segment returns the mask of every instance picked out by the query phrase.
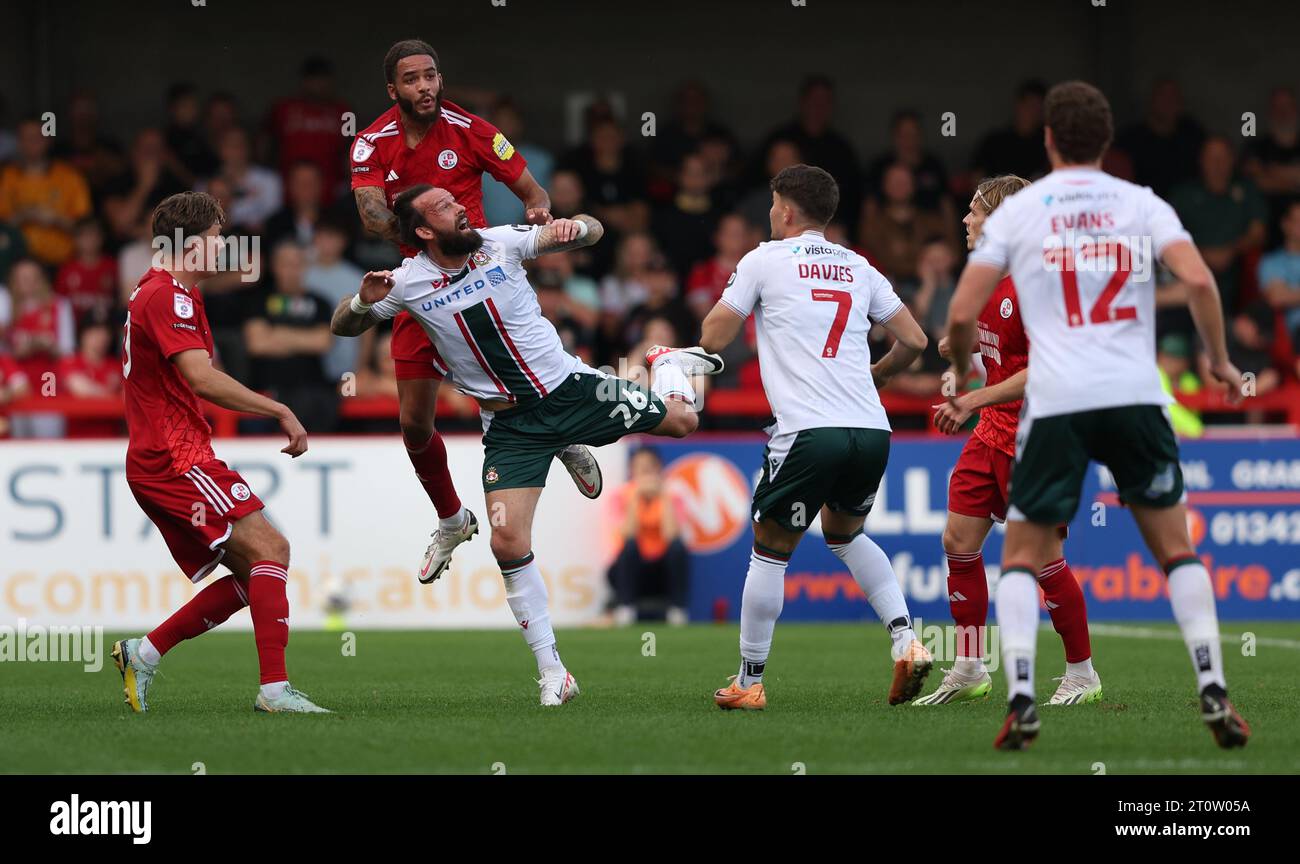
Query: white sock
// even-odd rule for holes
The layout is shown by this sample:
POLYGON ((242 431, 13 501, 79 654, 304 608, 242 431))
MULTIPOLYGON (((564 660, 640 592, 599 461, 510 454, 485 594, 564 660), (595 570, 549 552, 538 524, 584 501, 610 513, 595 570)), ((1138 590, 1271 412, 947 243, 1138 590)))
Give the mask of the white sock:
POLYGON ((1198 692, 1211 683, 1226 689, 1215 600, 1209 576, 1203 564, 1197 559, 1190 559, 1175 565, 1168 575, 1170 603, 1188 649, 1197 676, 1198 692))
POLYGON ((1037 581, 1033 574, 1023 569, 1014 568, 1002 574, 996 589, 996 617, 1002 643, 1003 662, 1009 684, 1008 700, 1018 695, 1025 695, 1034 700, 1034 663, 1038 624, 1038 605, 1039 593, 1037 581))
POLYGON ((954 662, 954 671, 965 677, 971 678, 981 676, 985 671, 984 663, 982 658, 969 658, 957 656, 954 662))
POLYGON ((740 642, 741 663, 738 683, 742 688, 761 681, 770 650, 776 622, 783 608, 784 594, 784 578, 788 562, 753 550, 742 595, 740 642))
POLYGON ((1066 674, 1087 679, 1091 679, 1095 673, 1090 658, 1077 663, 1073 663, 1067 662, 1066 670, 1066 674))
POLYGON ((289 682, 287 681, 274 682, 260 685, 260 692, 263 697, 267 699, 273 699, 278 697, 289 687, 289 682))
POLYGON ((839 544, 828 541, 828 547, 847 566, 855 580, 865 594, 869 603, 889 631, 893 644, 893 656, 897 660, 915 638, 906 602, 896 575, 888 558, 882 549, 863 533, 859 532, 846 543, 839 544))
POLYGON ((509 606, 521 628, 521 632, 528 646, 534 652, 539 672, 555 667, 564 667, 557 649, 549 613, 547 589, 534 555, 531 551, 525 558, 517 562, 509 562, 511 567, 502 569, 509 606))
POLYGON ((662 360, 653 366, 651 374, 650 390, 664 400, 671 396, 677 397, 692 404, 696 403, 696 392, 688 377, 678 366, 667 360, 662 360))
POLYGON ((150 641, 147 635, 142 638, 137 650, 138 655, 142 661, 152 666, 158 665, 163 656, 150 641))
POLYGON ((439 528, 448 531, 458 531, 463 525, 467 516, 467 510, 463 505, 458 512, 451 517, 443 518, 439 518, 439 528))

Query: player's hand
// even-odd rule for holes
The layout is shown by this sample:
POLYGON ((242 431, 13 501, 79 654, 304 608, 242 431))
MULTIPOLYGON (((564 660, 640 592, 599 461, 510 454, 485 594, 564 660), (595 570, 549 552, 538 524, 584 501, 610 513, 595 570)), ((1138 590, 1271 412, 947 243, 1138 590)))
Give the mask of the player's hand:
POLYGON ((525 213, 525 219, 528 225, 548 225, 554 220, 548 208, 528 208, 525 213))
POLYGON ((1220 383, 1226 385, 1225 399, 1230 404, 1239 404, 1245 396, 1245 383, 1241 371, 1230 361, 1226 359, 1220 363, 1213 364, 1210 368, 1211 375, 1220 383))
POLYGON ((306 452, 308 448, 307 433, 305 429, 293 413, 286 407, 284 415, 279 418, 279 423, 282 430, 288 437, 289 443, 280 451, 295 458, 306 452))
POLYGON ((549 226, 553 234, 554 241, 561 244, 573 242, 579 235, 581 223, 576 220, 568 219, 558 219, 551 222, 549 226))
POLYGON ((951 359, 951 354, 949 344, 949 340, 947 336, 940 337, 937 348, 940 357, 946 359, 951 359))
POLYGON ((392 270, 366 272, 359 291, 361 302, 368 304, 376 303, 388 296, 394 284, 392 270))
POLYGON ((932 406, 936 411, 934 419, 936 428, 942 433, 951 435, 957 433, 969 419, 973 413, 973 409, 969 407, 968 400, 962 395, 932 406))

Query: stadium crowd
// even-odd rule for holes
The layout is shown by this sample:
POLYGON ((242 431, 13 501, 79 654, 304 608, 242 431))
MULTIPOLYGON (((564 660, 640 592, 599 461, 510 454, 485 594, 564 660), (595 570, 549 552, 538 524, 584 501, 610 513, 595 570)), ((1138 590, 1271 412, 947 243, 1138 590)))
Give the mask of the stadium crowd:
MULTIPOLYGON (((337 96, 331 63, 315 57, 302 64, 300 86, 255 123, 233 95, 179 83, 168 90, 158 121, 122 141, 105 131, 93 93, 81 92, 58 112, 58 135, 46 136, 41 118, 0 119, 0 407, 34 394, 103 398, 121 390, 119 345, 126 301, 151 259, 149 213, 164 196, 186 189, 208 190, 225 206, 228 235, 259 238, 263 265, 257 281, 214 277, 204 289, 221 365, 238 379, 291 405, 313 432, 359 427, 338 411, 344 396, 394 396, 396 388, 384 333, 357 340, 331 338, 327 322, 335 303, 355 290, 364 271, 396 266, 399 256, 388 243, 363 235, 348 185, 347 146, 340 120, 350 107, 337 96)), ((947 163, 927 148, 927 123, 913 110, 894 111, 886 151, 866 154, 838 129, 835 82, 814 76, 803 83, 790 117, 757 141, 741 142, 714 109, 707 87, 692 81, 678 86, 653 138, 599 100, 586 108, 584 140, 570 149, 550 149, 530 136, 523 109, 506 95, 449 88, 447 96, 491 121, 513 142, 550 195, 555 217, 590 212, 606 225, 606 239, 591 249, 550 255, 535 262, 532 277, 543 313, 555 323, 569 349, 592 364, 622 370, 640 363, 647 345, 691 342, 741 256, 767 237, 768 179, 787 165, 805 161, 828 169, 841 183, 842 203, 827 238, 857 249, 888 277, 932 338, 930 350, 890 388, 917 397, 934 397, 947 364, 935 349, 966 250, 960 218, 978 179, 1008 172, 1035 179, 1048 169, 1042 144, 1043 83, 1028 80, 1013 94, 1007 124, 978 138, 966 164, 947 163)), ((1119 129, 1105 169, 1150 187, 1172 203, 1218 278, 1229 325, 1232 360, 1255 376, 1260 395, 1295 381, 1300 369, 1293 346, 1300 345, 1300 114, 1294 89, 1276 88, 1254 138, 1217 134, 1185 111, 1178 84, 1168 79, 1153 87, 1145 116, 1119 129)), ((1194 393, 1204 376, 1181 285, 1159 275, 1159 364, 1174 388, 1194 393)), ((120 421, 21 411, 0 426, 19 436, 98 435, 121 431, 120 421)), ((732 350, 721 389, 754 391, 761 385, 751 336, 732 350)), ((522 221, 522 206, 508 189, 487 178, 483 200, 490 225, 522 221)), ((471 425, 475 406, 443 387, 450 410, 471 425)))

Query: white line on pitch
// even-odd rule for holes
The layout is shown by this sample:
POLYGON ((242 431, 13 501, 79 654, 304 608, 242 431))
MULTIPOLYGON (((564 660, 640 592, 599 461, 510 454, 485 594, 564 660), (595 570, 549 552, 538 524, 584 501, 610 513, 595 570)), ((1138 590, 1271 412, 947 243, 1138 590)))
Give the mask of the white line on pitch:
MULTIPOLYGON (((1182 641, 1182 635, 1176 630, 1166 630, 1089 622, 1089 631, 1098 635, 1145 639, 1157 639, 1182 641)), ((1300 650, 1300 641, 1275 637, 1256 636, 1255 641, 1257 645, 1300 650)), ((1221 639, 1240 642, 1245 634, 1236 634, 1221 632, 1221 639)))

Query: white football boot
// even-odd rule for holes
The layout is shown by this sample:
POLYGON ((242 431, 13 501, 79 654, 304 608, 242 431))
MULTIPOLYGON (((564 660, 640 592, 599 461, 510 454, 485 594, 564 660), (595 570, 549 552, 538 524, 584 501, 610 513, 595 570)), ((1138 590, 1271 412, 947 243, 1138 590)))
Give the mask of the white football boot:
POLYGON ((575 678, 563 667, 552 667, 542 672, 542 678, 538 681, 540 693, 540 705, 549 707, 561 705, 571 700, 579 694, 579 688, 575 678))
POLYGON ((1048 702, 1049 705, 1074 705, 1097 702, 1103 698, 1102 685, 1099 675, 1094 671, 1090 678, 1068 674, 1055 679, 1061 682, 1057 689, 1048 702))
POLYGON ((122 677, 125 701, 135 713, 148 712, 147 692, 153 678, 157 672, 159 666, 146 663, 138 654, 142 638, 134 638, 115 642, 112 651, 112 656, 115 664, 122 677))
POLYGON ((573 444, 557 452, 556 456, 568 471, 581 494, 590 499, 598 498, 603 488, 603 479, 600 467, 593 453, 585 445, 573 444))
POLYGON ((461 526, 457 529, 445 531, 440 527, 431 534, 432 541, 427 548, 417 577, 420 584, 430 584, 439 578, 449 566, 455 548, 473 537, 478 531, 478 522, 473 513, 466 508, 464 512, 465 516, 461 526))
POLYGON ((268 699, 259 692, 254 704, 255 711, 269 713, 333 713, 326 709, 318 706, 311 701, 306 694, 295 690, 287 685, 284 690, 276 698, 268 699))
POLYGON ((972 676, 964 675, 953 668, 945 671, 942 682, 934 692, 915 700, 912 704, 922 706, 948 704, 983 699, 990 695, 992 683, 991 677, 986 670, 977 675, 972 676))
POLYGON ((717 375, 725 370, 725 362, 721 356, 707 352, 699 347, 675 348, 668 346, 656 345, 648 349, 645 356, 651 368, 662 362, 668 362, 678 366, 687 376, 706 375, 717 375))

